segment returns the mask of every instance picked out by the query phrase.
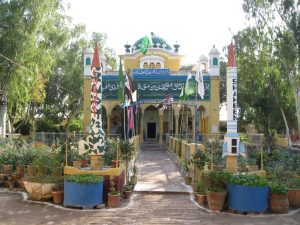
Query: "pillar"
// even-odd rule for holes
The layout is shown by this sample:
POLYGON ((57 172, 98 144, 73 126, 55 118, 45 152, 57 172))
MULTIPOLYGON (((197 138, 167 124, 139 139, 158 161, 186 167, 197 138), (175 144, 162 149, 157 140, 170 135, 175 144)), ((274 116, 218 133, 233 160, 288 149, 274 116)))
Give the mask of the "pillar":
POLYGON ((144 131, 144 115, 143 117, 144 113, 142 110, 141 115, 140 130, 140 136, 139 134, 140 143, 143 143, 144 131))
POLYGON ((107 134, 111 134, 111 115, 109 114, 107 114, 107 122, 106 120, 107 128, 107 134))
POLYGON ((160 123, 160 127, 159 136, 160 134, 159 139, 159 144, 162 144, 163 142, 163 137, 162 139, 163 135, 163 111, 160 111, 159 113, 160 123))
POLYGON ((179 115, 177 114, 175 114, 175 136, 178 137, 179 127, 178 123, 179 117, 179 115))
POLYGON ((232 173, 237 173, 237 155, 227 155, 226 158, 226 171, 232 173))

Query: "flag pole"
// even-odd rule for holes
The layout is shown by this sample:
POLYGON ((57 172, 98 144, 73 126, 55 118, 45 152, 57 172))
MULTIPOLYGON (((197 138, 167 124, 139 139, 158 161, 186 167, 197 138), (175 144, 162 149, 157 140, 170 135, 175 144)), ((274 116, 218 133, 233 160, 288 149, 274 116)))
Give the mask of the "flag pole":
MULTIPOLYGON (((195 136, 194 134, 195 138, 195 143, 198 143, 199 138, 198 137, 198 121, 197 102, 198 89, 197 87, 198 83, 195 78, 196 87, 195 100, 195 123, 194 121, 195 125, 194 123, 195 131, 195 136)), ((199 61, 198 63, 198 68, 199 70, 202 68, 199 68, 199 61)))

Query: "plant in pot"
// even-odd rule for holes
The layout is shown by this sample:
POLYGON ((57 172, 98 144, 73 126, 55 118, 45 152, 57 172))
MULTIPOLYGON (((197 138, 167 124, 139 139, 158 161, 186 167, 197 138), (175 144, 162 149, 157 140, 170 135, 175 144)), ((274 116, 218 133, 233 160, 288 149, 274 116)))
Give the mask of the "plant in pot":
POLYGON ((63 201, 64 185, 63 178, 60 178, 60 179, 56 185, 56 186, 52 188, 52 193, 51 191, 53 198, 53 202, 56 204, 61 204, 63 201))
POLYGON ((88 152, 86 152, 80 155, 79 156, 81 163, 81 167, 83 168, 87 167, 88 159, 89 161, 90 156, 88 152))
POLYGON ((184 172, 185 184, 187 185, 191 185, 192 181, 192 178, 189 173, 190 167, 190 161, 186 160, 185 160, 183 161, 182 162, 182 169, 184 172))
POLYGON ((205 206, 206 202, 206 192, 207 186, 204 180, 205 179, 200 179, 202 180, 197 180, 195 186, 195 196, 197 200, 197 201, 200 205, 205 206))
POLYGON ((130 182, 129 181, 129 175, 128 166, 131 159, 133 155, 134 145, 128 140, 122 140, 124 141, 119 141, 120 147, 120 158, 125 161, 126 173, 126 183, 130 182))
POLYGON ((132 167, 132 176, 130 178, 130 183, 131 183, 133 187, 137 184, 137 176, 138 168, 136 164, 136 163, 135 161, 132 167))
POLYGON ((220 171, 210 171, 204 175, 204 179, 207 179, 208 188, 206 193, 207 197, 207 200, 209 208, 215 211, 220 211, 222 210, 224 205, 227 192, 226 189, 226 184, 230 178, 230 174, 228 172, 220 171))
POLYGON ((265 211, 268 207, 268 203, 269 189, 267 180, 263 177, 255 175, 243 174, 239 174, 237 175, 232 175, 229 180, 227 187, 228 195, 228 206, 232 209, 241 212, 261 212, 265 211))
POLYGON ((277 213, 285 213, 287 212, 289 207, 288 194, 288 190, 287 185, 281 183, 273 182, 269 184, 271 185, 270 186, 271 191, 269 206, 272 212, 277 213))
POLYGON ((191 161, 199 170, 203 170, 204 167, 207 162, 209 162, 210 158, 209 154, 208 154, 205 152, 199 149, 197 149, 195 153, 192 157, 191 161))
POLYGON ((116 208, 120 206, 120 192, 117 191, 115 187, 114 176, 111 176, 110 179, 110 192, 108 194, 108 206, 111 208, 116 208))
POLYGON ((293 176, 288 182, 288 198, 290 206, 296 207, 300 207, 300 178, 296 176, 293 176))
POLYGON ((69 206, 87 208, 92 208, 103 203, 103 177, 93 174, 76 174, 72 175, 66 175, 64 178, 64 205, 69 206))
POLYGON ((125 199, 129 199, 132 193, 132 189, 133 189, 131 184, 130 183, 126 185, 125 185, 123 189, 124 200, 125 199))

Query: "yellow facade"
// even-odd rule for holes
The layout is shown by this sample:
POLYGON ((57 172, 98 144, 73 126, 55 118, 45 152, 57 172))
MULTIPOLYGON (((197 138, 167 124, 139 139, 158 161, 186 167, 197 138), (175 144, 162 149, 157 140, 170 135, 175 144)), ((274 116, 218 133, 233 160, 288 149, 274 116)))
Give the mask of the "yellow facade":
MULTIPOLYGON (((195 120, 198 120, 198 130, 201 133, 219 133, 219 103, 220 105, 219 92, 220 80, 219 75, 211 75, 208 66, 210 60, 206 59, 208 61, 203 61, 206 69, 202 72, 206 78, 210 82, 209 99, 197 101, 197 113, 198 119, 195 116, 195 101, 189 101, 190 104, 185 106, 177 99, 173 102, 172 106, 165 110, 157 110, 158 103, 161 102, 161 98, 143 101, 139 105, 141 111, 137 124, 136 134, 140 134, 140 140, 156 140, 162 143, 164 134, 172 132, 175 136, 183 133, 191 135, 195 138, 195 120), (155 133, 152 137, 149 133, 149 123, 154 126, 153 130, 155 133)), ((188 75, 188 71, 180 71, 183 56, 176 51, 168 50, 165 48, 155 48, 153 47, 148 49, 147 53, 144 56, 139 49, 133 49, 120 56, 123 62, 124 74, 127 73, 133 78, 132 69, 143 69, 144 61, 148 66, 153 61, 157 60, 154 65, 158 63, 161 69, 166 69, 170 70, 170 77, 175 81, 177 76, 181 78, 188 75)), ((116 99, 107 99, 103 101, 103 121, 104 131, 108 134, 116 134, 117 126, 123 125, 123 111, 120 106, 120 102, 116 99)), ((85 75, 84 84, 84 132, 89 132, 90 118, 90 77, 85 75)), ((103 77, 107 75, 113 77, 118 77, 118 71, 103 71, 103 77)), ((196 71, 190 71, 194 75, 196 71)))

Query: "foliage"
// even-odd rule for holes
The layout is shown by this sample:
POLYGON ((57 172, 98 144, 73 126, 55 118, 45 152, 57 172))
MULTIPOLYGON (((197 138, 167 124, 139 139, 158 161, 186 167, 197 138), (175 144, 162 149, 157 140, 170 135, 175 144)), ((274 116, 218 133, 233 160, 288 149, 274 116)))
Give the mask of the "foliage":
POLYGON ((77 119, 73 118, 68 124, 67 129, 69 132, 77 131, 79 131, 77 132, 82 131, 82 121, 79 119, 77 119))
POLYGON ((109 193, 112 195, 117 195, 120 193, 116 190, 115 185, 116 185, 114 181, 114 176, 111 176, 110 179, 110 189, 109 187, 110 191, 109 193))
POLYGON ((15 132, 19 133, 23 135, 29 135, 31 130, 32 130, 32 125, 29 121, 21 120, 19 121, 15 124, 14 123, 14 127, 16 127, 15 132))
POLYGON ((183 162, 182 160, 181 166, 183 170, 186 174, 187 175, 188 175, 190 167, 190 161, 186 160, 184 160, 183 162))
POLYGON ((73 183, 84 184, 93 184, 98 183, 103 181, 103 178, 104 177, 93 174, 77 174, 73 175, 65 175, 65 181, 73 183))
POLYGON ((135 161, 132 168, 133 177, 134 176, 136 176, 138 171, 138 168, 135 161))
POLYGON ((123 189, 123 191, 132 191, 132 186, 130 185, 125 185, 123 189))
POLYGON ((197 149, 195 153, 192 157, 191 162, 195 165, 196 165, 199 170, 203 169, 203 168, 207 161, 208 162, 209 162, 210 158, 208 154, 204 151, 197 149))
POLYGON ((291 189, 300 189, 300 178, 295 176, 291 178, 288 180, 288 187, 291 189))
POLYGON ((232 175, 229 180, 229 183, 234 184, 247 186, 260 187, 268 186, 268 182, 267 182, 266 178, 255 175, 241 174, 237 175, 232 175))
POLYGON ((62 178, 50 175, 41 175, 29 176, 25 175, 24 180, 26 181, 40 183, 56 183, 60 182, 60 179, 62 178))
POLYGON ((52 120, 48 118, 44 117, 45 118, 42 118, 37 121, 36 122, 36 131, 39 132, 57 132, 59 131, 58 124, 56 123, 52 120))
POLYGON ((133 155, 134 146, 133 143, 132 143, 128 140, 119 140, 120 148, 120 157, 121 159, 126 161, 130 161, 133 155))
POLYGON ((105 152, 103 156, 103 161, 104 165, 108 166, 111 165, 112 165, 112 160, 116 160, 117 156, 117 143, 118 143, 117 141, 112 139, 108 139, 106 143, 106 144, 105 148, 106 146, 105 152))
POLYGON ((205 195, 206 194, 207 186, 204 180, 205 179, 200 179, 202 180, 197 180, 195 186, 195 192, 201 195, 205 195))
POLYGON ((205 175, 205 179, 207 179, 208 187, 208 191, 216 192, 221 191, 225 191, 226 189, 226 184, 229 180, 231 175, 230 174, 230 173, 222 171, 210 171, 206 174, 205 175))
POLYGON ((278 194, 284 194, 284 195, 288 194, 288 189, 286 185, 281 183, 271 183, 270 185, 271 193, 278 194))

